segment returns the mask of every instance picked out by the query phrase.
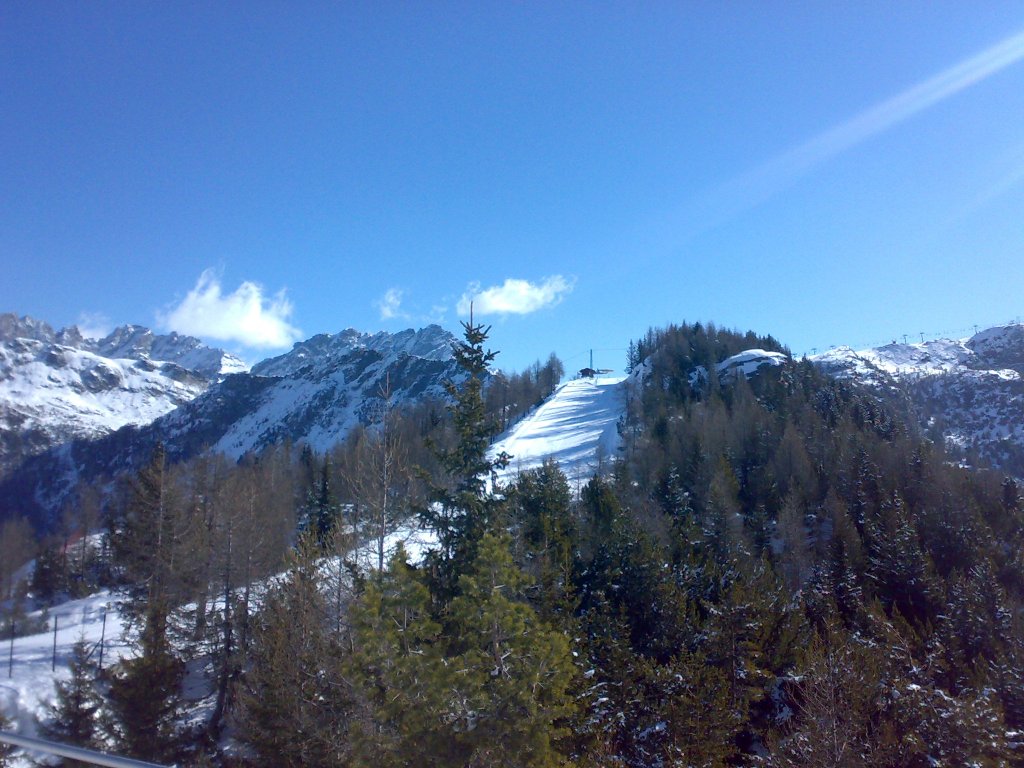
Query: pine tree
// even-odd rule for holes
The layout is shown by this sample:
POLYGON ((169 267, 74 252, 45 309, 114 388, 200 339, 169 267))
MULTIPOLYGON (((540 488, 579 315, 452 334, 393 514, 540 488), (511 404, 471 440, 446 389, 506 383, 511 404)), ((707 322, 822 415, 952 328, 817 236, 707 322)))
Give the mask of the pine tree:
POLYGON ((878 595, 890 610, 896 610, 905 618, 919 624, 933 619, 936 603, 936 587, 929 562, 921 547, 909 512, 897 494, 882 504, 877 516, 869 517, 865 523, 865 534, 868 544, 870 568, 867 575, 874 582, 878 595))
POLYGON ((521 473, 517 479, 512 495, 515 518, 512 525, 521 532, 523 550, 521 557, 536 580, 539 593, 538 603, 543 619, 552 620, 555 613, 567 614, 571 611, 572 575, 574 563, 573 548, 576 532, 571 510, 571 496, 566 478, 553 460, 547 460, 540 468, 521 473))
POLYGON ((131 480, 122 518, 116 521, 111 537, 116 559, 126 579, 122 588, 127 596, 123 609, 135 626, 137 655, 123 661, 112 671, 109 691, 110 729, 121 749, 136 758, 158 761, 173 758, 180 746, 180 735, 177 722, 184 665, 177 657, 169 635, 169 620, 172 609, 183 597, 181 585, 186 573, 186 560, 181 544, 182 519, 163 447, 158 445, 149 464, 131 480))
POLYGON ((508 534, 484 534, 471 569, 460 578, 460 594, 451 604, 451 634, 454 653, 447 661, 455 669, 465 672, 456 677, 456 695, 449 715, 457 742, 465 751, 465 765, 516 768, 563 765, 567 762, 557 743, 567 735, 564 725, 575 709, 569 690, 575 672, 567 638, 543 624, 522 597, 527 579, 512 563, 508 534))
POLYGON ((612 486, 602 477, 595 475, 584 487, 580 496, 582 511, 592 528, 592 537, 599 541, 608 539, 622 514, 622 506, 612 486))
POLYGON ((503 454, 492 460, 486 453, 495 428, 486 415, 482 394, 484 378, 497 353, 484 348, 490 328, 472 322, 472 316, 468 323, 463 323, 465 341, 457 343, 453 349, 454 358, 466 377, 459 385, 453 381, 446 382, 445 387, 453 402, 449 406, 455 432, 455 446, 437 450, 438 461, 447 479, 443 484, 432 483, 428 491, 428 506, 420 511, 423 521, 437 532, 439 546, 431 558, 430 565, 435 570, 439 593, 444 601, 454 595, 461 565, 472 562, 480 536, 489 529, 500 501, 488 492, 488 484, 493 482, 496 470, 504 468, 512 457, 503 454))
POLYGON ((783 591, 766 564, 760 562, 749 576, 737 573, 723 580, 718 598, 713 604, 707 604, 704 609, 710 614, 705 626, 706 652, 710 661, 723 672, 728 688, 728 710, 737 723, 747 722, 750 710, 767 696, 773 676, 768 652, 781 650, 768 648, 769 634, 774 628, 775 623, 785 618, 783 591))
POLYGON ((122 514, 114 522, 110 535, 114 558, 122 573, 122 590, 127 597, 122 609, 143 634, 148 634, 155 651, 162 651, 167 638, 169 613, 180 595, 178 588, 186 567, 185 554, 180 551, 180 526, 182 522, 178 506, 179 500, 162 445, 157 445, 149 464, 136 474, 129 484, 122 514))
MULTIPOLYGON (((14 751, 14 747, 0 741, 0 768, 8 768, 9 764, 9 760, 14 751)), ((11 731, 11 723, 4 713, 0 710, 0 731, 11 731)))
MULTIPOLYGON (((90 659, 90 649, 83 639, 74 644, 69 665, 70 679, 56 681, 56 698, 48 711, 49 719, 40 725, 40 730, 45 737, 57 742, 85 748, 95 748, 99 729, 98 714, 103 702, 96 690, 94 681, 96 670, 90 659)), ((64 766, 85 766, 82 762, 67 759, 60 763, 64 766)))
POLYGON ((741 724, 730 715, 728 682, 721 670, 711 665, 704 654, 683 652, 667 665, 653 665, 643 690, 644 707, 648 710, 648 723, 643 733, 642 745, 645 751, 654 751, 656 764, 688 766, 695 768, 724 768, 737 751, 736 741, 741 724))
POLYGON ((457 670, 444 662, 440 626, 430 615, 430 595, 421 574, 407 564, 404 548, 400 546, 385 570, 369 580, 364 591, 353 604, 350 612, 352 651, 344 663, 345 675, 352 683, 358 705, 354 720, 354 748, 362 763, 383 766, 445 766, 458 751, 447 722, 448 698, 457 670))
POLYGON ((182 735, 179 725, 181 685, 184 677, 184 664, 173 655, 165 645, 153 645, 150 640, 143 640, 141 655, 123 661, 111 671, 108 698, 110 717, 107 727, 121 751, 137 759, 160 762, 172 760, 178 755, 182 746, 182 735))

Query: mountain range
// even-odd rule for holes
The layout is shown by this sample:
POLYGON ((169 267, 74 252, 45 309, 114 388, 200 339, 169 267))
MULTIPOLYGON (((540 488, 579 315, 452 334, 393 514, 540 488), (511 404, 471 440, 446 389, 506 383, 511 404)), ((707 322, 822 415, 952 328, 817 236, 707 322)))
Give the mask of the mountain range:
POLYGON ((38 521, 51 517, 76 483, 138 467, 160 441, 172 459, 185 459, 209 448, 235 459, 284 440, 303 441, 320 452, 334 445, 355 425, 374 422, 388 397, 396 406, 444 395, 443 383, 461 376, 452 354, 453 336, 436 324, 413 332, 365 334, 351 329, 335 334, 321 334, 296 344, 288 353, 260 362, 249 370, 241 360, 223 351, 203 346, 197 339, 177 335, 159 336, 137 325, 120 328, 102 340, 83 339, 75 327, 57 332, 33 318, 2 315, 0 331, 0 514, 25 514, 38 521))
MULTIPOLYGON (((56 331, 36 319, 0 314, 0 514, 25 514, 45 524, 76 483, 137 467, 161 441, 172 458, 187 458, 209 448, 234 459, 282 441, 303 442, 322 452, 343 438, 355 425, 375 422, 386 399, 396 406, 444 396, 444 382, 461 377, 451 351, 456 338, 438 325, 395 333, 367 334, 351 329, 298 342, 289 352, 248 367, 237 357, 187 336, 155 334, 142 326, 123 326, 102 339, 86 339, 76 327, 56 331)), ((810 360, 824 371, 905 404, 927 435, 942 441, 964 462, 987 464, 1024 478, 1024 325, 989 328, 968 339, 887 345, 862 351, 840 346, 810 360)), ((785 362, 782 354, 751 350, 718 365, 723 383, 735 370, 785 362)))

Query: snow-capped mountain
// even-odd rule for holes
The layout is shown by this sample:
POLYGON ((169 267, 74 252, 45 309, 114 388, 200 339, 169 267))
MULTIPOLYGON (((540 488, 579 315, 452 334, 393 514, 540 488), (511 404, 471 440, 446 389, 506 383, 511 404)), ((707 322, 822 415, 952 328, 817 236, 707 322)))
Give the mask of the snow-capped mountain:
POLYGON ((965 339, 943 339, 912 344, 893 343, 872 349, 855 351, 848 347, 840 347, 811 358, 822 369, 838 377, 859 381, 873 387, 906 393, 922 424, 934 437, 941 437, 952 451, 969 461, 978 460, 1024 478, 1024 325, 1014 324, 990 328, 965 339))
POLYGON ((44 322, 11 314, 0 314, 0 477, 6 474, 26 458, 71 441, 101 437, 128 425, 145 425, 198 396, 212 383, 227 374, 247 368, 241 360, 221 350, 206 347, 197 339, 176 334, 158 335, 140 326, 122 326, 103 339, 86 339, 75 326, 56 332, 44 322))
POLYGON ((321 452, 341 440, 357 423, 368 424, 377 419, 388 395, 396 406, 444 395, 443 382, 461 376, 451 351, 456 338, 439 326, 432 325, 418 331, 368 334, 349 329, 337 334, 322 334, 295 345, 289 353, 258 363, 249 374, 232 377, 153 425, 171 450, 184 456, 193 453, 198 441, 234 459, 285 439, 302 440, 321 452))
MULTIPOLYGON (((444 382, 462 376, 451 352, 455 337, 435 324, 414 332, 364 334, 350 329, 337 334, 322 334, 297 344, 286 354, 261 362, 250 371, 224 376, 212 383, 174 363, 155 363, 144 356, 171 343, 137 328, 120 329, 96 346, 120 354, 139 354, 142 359, 114 361, 80 349, 68 353, 69 347, 20 336, 10 344, 37 355, 58 354, 76 361, 74 382, 93 375, 77 373, 100 368, 112 380, 125 381, 138 370, 169 378, 173 372, 192 389, 166 390, 181 396, 158 413, 145 379, 138 381, 138 398, 131 400, 136 390, 117 389, 117 402, 151 406, 146 419, 124 420, 121 429, 69 430, 52 437, 47 450, 29 458, 0 488, 0 512, 18 512, 38 518, 53 514, 61 500, 79 479, 90 479, 136 468, 146 461, 157 442, 163 443, 172 459, 186 459, 208 449, 235 458, 285 440, 307 443, 322 452, 341 440, 355 425, 375 422, 388 395, 395 406, 444 395, 444 382)), ((21 408, 48 388, 57 369, 45 367, 11 399, 21 408)), ((71 413, 89 411, 74 386, 63 384, 54 390, 48 414, 61 406, 71 413)), ((180 359, 193 360, 204 353, 179 338, 180 359)), ((13 444, 26 433, 13 422, 8 433, 13 444)), ((98 414, 93 421, 109 426, 110 419, 104 422, 98 414)))

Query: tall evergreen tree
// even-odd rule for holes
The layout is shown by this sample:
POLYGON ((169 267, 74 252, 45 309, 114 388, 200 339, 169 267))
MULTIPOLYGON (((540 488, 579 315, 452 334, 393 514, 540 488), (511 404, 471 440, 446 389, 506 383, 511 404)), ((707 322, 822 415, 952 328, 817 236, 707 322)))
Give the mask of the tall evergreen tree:
POLYGON ((345 675, 353 684, 358 702, 353 731, 355 752, 363 762, 388 768, 402 766, 440 767, 456 763, 457 751, 448 722, 449 694, 460 671, 445 662, 440 625, 431 616, 431 598, 421 574, 407 564, 405 550, 400 546, 386 569, 368 580, 364 591, 353 604, 350 614, 353 651, 345 660, 345 675))
MULTIPOLYGON (((9 759, 15 749, 6 743, 0 743, 0 768, 7 768, 9 764, 9 759)), ((0 710, 0 731, 9 731, 11 727, 11 723, 4 713, 0 710)))
MULTIPOLYGON (((74 644, 69 664, 70 678, 55 682, 56 697, 48 712, 48 719, 40 724, 40 730, 45 737, 57 742, 85 748, 96 748, 99 729, 99 713, 103 702, 95 687, 96 668, 90 660, 90 649, 83 639, 74 644)), ((78 768, 87 764, 65 758, 60 764, 68 768, 72 766, 78 768)))
POLYGON ((432 483, 428 490, 428 505, 420 511, 422 520, 436 531, 439 546, 429 563, 435 571, 442 599, 449 599, 455 593, 460 567, 472 561, 480 538, 490 527, 500 501, 488 491, 497 470, 506 467, 511 457, 504 453, 493 460, 486 455, 495 428, 486 415, 482 393, 486 374, 497 353, 484 348, 490 328, 473 322, 472 318, 463 324, 465 341, 459 342, 453 347, 453 354, 464 375, 462 382, 449 381, 444 385, 453 402, 449 406, 455 437, 454 446, 437 450, 438 461, 445 477, 441 483, 432 483))
POLYGON ((121 519, 115 521, 111 536, 116 559, 124 573, 123 589, 127 596, 123 609, 135 626, 137 655, 123 661, 112 671, 109 692, 110 728, 121 749, 139 759, 160 761, 173 758, 181 745, 177 720, 185 665, 177 657, 169 636, 169 619, 171 611, 182 598, 181 586, 187 563, 181 545, 181 518, 174 486, 162 446, 158 445, 149 464, 132 479, 121 519))
POLYGON ((575 672, 567 638, 545 625, 522 597, 527 577, 513 565, 508 534, 485 534, 480 541, 477 557, 460 580, 460 593, 451 604, 451 644, 455 653, 449 656, 449 665, 464 672, 455 678, 456 694, 450 716, 457 743, 464 749, 464 765, 519 768, 563 765, 567 762, 557 743, 568 735, 563 727, 575 709, 569 690, 575 672))
POLYGON ((513 518, 511 526, 521 534, 521 557, 528 570, 536 580, 539 593, 538 604, 543 617, 552 621, 556 612, 567 613, 571 611, 572 576, 574 564, 574 542, 578 536, 572 515, 570 491, 565 476, 553 460, 547 460, 540 468, 521 473, 517 479, 512 494, 513 518))
POLYGON ((159 762, 172 761, 181 753, 183 736, 178 719, 181 713, 181 687, 185 670, 184 664, 170 652, 166 644, 154 644, 153 638, 147 634, 143 639, 140 655, 123 661, 111 671, 108 701, 110 718, 106 724, 121 752, 138 759, 159 762))

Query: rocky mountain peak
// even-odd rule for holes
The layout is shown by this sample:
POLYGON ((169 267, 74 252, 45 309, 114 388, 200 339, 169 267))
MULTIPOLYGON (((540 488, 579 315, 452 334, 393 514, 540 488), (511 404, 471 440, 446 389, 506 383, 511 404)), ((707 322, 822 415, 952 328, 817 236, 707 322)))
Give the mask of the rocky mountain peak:
POLYGON ((56 338, 53 328, 45 322, 37 320, 29 316, 19 316, 13 313, 0 313, 0 341, 12 341, 16 339, 27 339, 45 342, 52 342, 56 338))
POLYGON ((983 369, 1008 369, 1024 375, 1024 324, 1010 324, 991 328, 981 331, 966 341, 965 346, 973 352, 976 358, 972 363, 972 367, 983 369))
POLYGON ((324 372, 336 366, 340 360, 359 350, 369 350, 385 358, 397 359, 403 356, 409 356, 437 362, 444 362, 452 358, 452 345, 457 341, 451 333, 437 325, 431 325, 419 330, 409 329, 393 334, 388 332, 366 333, 350 328, 334 334, 319 334, 301 342, 297 342, 288 353, 260 362, 252 368, 252 373, 261 376, 292 376, 312 366, 313 370, 324 372))

